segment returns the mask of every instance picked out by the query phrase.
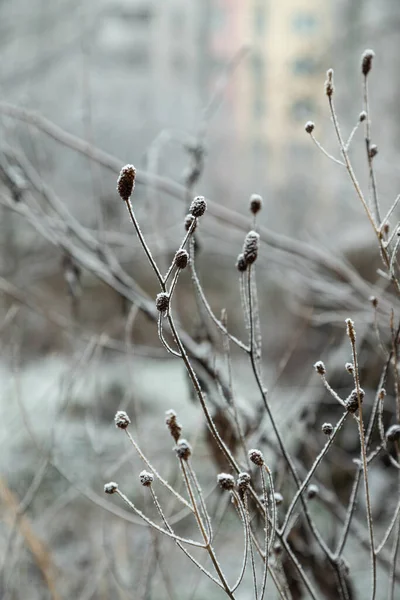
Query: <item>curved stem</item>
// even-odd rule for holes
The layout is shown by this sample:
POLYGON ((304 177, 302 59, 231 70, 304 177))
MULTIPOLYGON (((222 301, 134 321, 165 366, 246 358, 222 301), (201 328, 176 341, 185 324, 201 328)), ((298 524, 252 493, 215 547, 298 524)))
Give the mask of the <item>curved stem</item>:
POLYGON ((157 478, 177 499, 193 512, 192 506, 171 486, 161 476, 149 461, 143 453, 138 445, 133 438, 128 429, 125 429, 125 433, 133 446, 139 455, 146 465, 150 470, 157 478))
POLYGON ((166 530, 159 526, 150 519, 131 502, 125 494, 123 494, 119 489, 114 493, 117 493, 132 510, 139 516, 149 525, 161 533, 162 533, 173 539, 196 547, 205 549, 206 547, 204 544, 178 536, 177 535, 166 530))
MULTIPOLYGON (((175 540, 177 545, 200 570, 204 574, 209 578, 216 584, 223 589, 221 582, 217 579, 202 566, 188 551, 180 541, 175 540)), ((150 486, 150 489, 152 496, 154 502, 158 512, 166 527, 171 533, 174 533, 166 518, 156 495, 155 494, 152 486, 150 486)))
POLYGON ((147 245, 144 237, 141 231, 133 210, 130 198, 126 203, 127 208, 132 222, 134 226, 140 241, 150 263, 155 273, 163 291, 165 291, 165 287, 163 278, 153 257, 150 250, 147 245))
POLYGON ((221 322, 214 314, 203 291, 202 287, 195 268, 194 260, 192 258, 190 261, 190 266, 192 274, 192 279, 194 283, 196 291, 197 291, 209 316, 214 323, 217 327, 224 335, 228 336, 230 340, 243 350, 246 352, 249 352, 249 348, 240 340, 233 335, 228 332, 226 328, 221 322))
POLYGON ((243 578, 247 564, 248 553, 249 543, 252 543, 249 539, 249 531, 247 522, 245 512, 237 492, 233 491, 232 494, 235 500, 236 506, 241 520, 243 525, 244 531, 244 553, 241 571, 235 584, 232 586, 231 591, 234 592, 239 586, 243 578))
POLYGON ((316 470, 327 453, 331 445, 332 445, 337 434, 340 430, 349 414, 348 412, 345 412, 340 419, 328 441, 326 443, 317 457, 303 482, 297 491, 290 505, 286 514, 284 522, 281 528, 281 532, 283 535, 288 525, 289 520, 292 513, 300 496, 307 486, 309 482, 314 474, 316 470))
POLYGON ((200 531, 205 543, 204 547, 207 551, 224 589, 226 593, 230 598, 234 599, 233 595, 216 557, 215 552, 211 544, 200 515, 198 509, 191 486, 189 478, 186 472, 186 464, 184 460, 180 458, 180 463, 184 479, 198 525, 200 531))
POLYGON ((182 355, 178 352, 172 349, 169 345, 165 339, 163 335, 162 320, 163 316, 160 312, 158 319, 158 335, 161 342, 167 351, 176 357, 181 358, 182 358, 182 355))

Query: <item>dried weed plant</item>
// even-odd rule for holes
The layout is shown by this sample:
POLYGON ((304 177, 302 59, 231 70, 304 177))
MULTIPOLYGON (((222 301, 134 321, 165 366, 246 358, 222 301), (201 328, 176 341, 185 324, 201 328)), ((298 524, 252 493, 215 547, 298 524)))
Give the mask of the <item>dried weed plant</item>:
MULTIPOLYGON (((396 488, 400 491, 400 391, 398 365, 400 326, 394 307, 400 288, 398 257, 400 223, 392 224, 400 194, 382 219, 374 164, 379 149, 372 143, 368 84, 375 54, 369 49, 362 56, 363 108, 347 142, 343 135, 334 102, 336 91, 332 68, 327 73, 325 92, 338 144, 340 159, 326 150, 314 136, 318 126, 308 121, 304 129, 321 152, 346 171, 376 237, 383 265, 380 275, 390 291, 378 298, 375 287, 362 279, 348 263, 314 246, 272 232, 259 224, 257 218, 264 205, 260 195, 250 196, 251 231, 246 217, 199 196, 194 198, 181 228, 185 233, 165 274, 158 264, 142 232, 134 210, 134 183, 143 183, 186 201, 201 173, 204 154, 195 144, 191 151, 192 165, 184 186, 138 170, 130 164, 120 169, 120 161, 68 134, 44 118, 0 102, 0 112, 33 125, 51 137, 119 175, 117 187, 160 290, 152 301, 104 244, 73 217, 50 186, 46 185, 24 155, 6 146, 3 151, 18 166, 33 196, 33 207, 24 201, 25 185, 9 177, 10 197, 1 196, 1 203, 24 218, 65 256, 65 275, 75 303, 79 295, 81 267, 86 268, 157 324, 159 340, 166 352, 183 362, 210 434, 209 441, 225 469, 215 473, 215 482, 228 500, 223 511, 232 510, 244 533, 234 546, 242 548, 242 565, 233 582, 226 574, 223 555, 219 556, 215 542, 221 519, 213 515, 196 471, 196 447, 182 437, 183 426, 172 408, 166 415, 166 426, 174 442, 174 453, 182 477, 179 483, 170 484, 148 458, 135 438, 134 416, 119 410, 115 416, 115 426, 123 431, 145 465, 136 478, 155 507, 156 517, 152 518, 143 510, 113 481, 103 486, 106 494, 116 494, 149 528, 173 541, 191 562, 227 597, 236 598, 249 572, 255 600, 273 595, 286 600, 306 597, 353 600, 358 577, 350 557, 343 558, 351 537, 363 548, 369 549, 369 597, 395 599, 400 535, 400 493, 381 539, 377 535, 370 481, 378 457, 386 456, 396 488), (361 302, 371 296, 375 331, 384 362, 376 394, 364 393, 358 355, 357 326, 348 314, 344 326, 352 359, 344 367, 354 380, 349 396, 341 397, 328 380, 329 371, 317 356, 314 369, 339 410, 334 422, 321 425, 325 441, 308 470, 292 452, 274 414, 262 370, 262 340, 255 270, 265 243, 335 275, 361 302), (226 310, 218 317, 211 308, 196 268, 196 238, 206 211, 245 234, 243 245, 232 268, 237 270, 246 338, 241 339, 230 332, 226 310), (226 370, 215 368, 215 360, 182 327, 174 314, 174 298, 183 270, 189 270, 198 301, 221 338, 226 370), (263 457, 265 440, 257 427, 245 427, 234 390, 230 346, 234 346, 248 359, 262 405, 262 410, 275 433, 268 449, 277 457, 272 468, 263 457), (319 481, 316 474, 346 427, 359 439, 359 456, 347 506, 343 505, 337 494, 319 481), (362 191, 349 154, 359 128, 363 127, 370 187, 367 195, 362 191), (164 508, 160 490, 169 494, 185 516, 191 515, 198 530, 195 540, 176 531, 181 519, 164 508), (340 532, 332 538, 319 524, 313 506, 324 505, 340 525, 340 532), (223 414, 214 414, 198 372, 205 373, 224 400, 223 414), (394 403, 395 420, 388 427, 384 412, 389 401, 394 403), (377 586, 378 563, 385 573, 384 590, 377 586), (356 510, 362 480, 365 509, 356 510), (36 196, 46 201, 51 216, 45 214, 36 196), (391 377, 393 390, 386 392, 391 377), (232 427, 230 439, 224 428, 232 427), (388 344, 383 329, 389 330, 388 344), (204 556, 212 563, 208 568, 204 556)), ((17 287, 0 279, 2 291, 63 327, 91 340, 84 331, 32 297, 28 301, 17 287)), ((126 345, 109 337, 101 342, 114 350, 126 351, 126 345)), ((134 317, 132 310, 128 318, 127 332, 134 317)), ((9 172, 6 165, 1 171, 6 179, 9 172)), ((179 599, 191 596, 180 590, 179 599)))
MULTIPOLYGON (((318 360, 313 367, 340 410, 335 424, 325 423, 321 429, 328 438, 307 473, 301 476, 275 419, 262 373, 262 343, 256 284, 256 266, 262 237, 257 230, 257 215, 262 208, 262 198, 254 194, 250 200, 250 210, 253 216, 253 229, 246 234, 236 265, 239 275, 242 306, 248 339, 239 339, 228 331, 226 313, 220 319, 213 313, 196 270, 195 230, 207 207, 204 197, 195 197, 185 221, 187 231, 166 274, 162 274, 141 232, 131 200, 135 170, 129 165, 122 169, 118 182, 118 191, 127 208, 140 242, 161 288, 155 302, 158 313, 158 330, 160 341, 168 352, 183 361, 217 448, 229 466, 229 471, 216 474, 219 485, 231 498, 231 505, 243 527, 243 563, 235 582, 229 581, 213 545, 214 535, 212 519, 195 471, 195 456, 189 443, 181 437, 182 428, 173 409, 167 413, 166 425, 176 444, 175 449, 187 495, 186 499, 164 479, 146 457, 129 431, 129 416, 119 411, 116 416, 116 426, 123 430, 149 470, 140 473, 140 483, 148 489, 159 515, 159 523, 149 518, 113 483, 106 484, 104 492, 117 494, 135 513, 158 532, 171 538, 193 563, 230 598, 235 598, 246 569, 250 563, 255 600, 265 598, 269 576, 278 596, 285 599, 303 596, 296 590, 304 589, 313 600, 323 597, 351 600, 354 596, 352 564, 343 555, 354 518, 358 488, 363 479, 370 555, 370 599, 377 598, 377 561, 390 539, 392 544, 391 556, 385 563, 387 574, 387 599, 394 600, 400 525, 400 497, 383 539, 378 540, 375 533, 370 488, 370 473, 376 459, 382 453, 388 453, 394 476, 400 478, 400 401, 398 379, 398 351, 400 328, 393 314, 390 322, 391 347, 385 349, 386 360, 375 399, 367 397, 362 388, 357 352, 356 326, 350 317, 346 319, 346 329, 352 357, 346 368, 353 378, 354 388, 348 398, 342 398, 329 384, 324 363, 318 360), (282 496, 274 491, 273 475, 260 450, 249 448, 249 440, 236 417, 237 435, 241 442, 239 451, 232 451, 213 419, 209 404, 173 316, 174 294, 182 269, 189 265, 194 287, 209 317, 222 336, 229 363, 229 344, 234 344, 247 356, 267 415, 275 434, 278 452, 282 457, 297 489, 284 512, 277 511, 282 496), (351 494, 339 539, 333 546, 317 526, 310 510, 310 501, 319 497, 319 486, 313 482, 318 468, 326 457, 343 426, 352 427, 353 422, 359 436, 360 456, 351 494), (194 516, 201 539, 195 540, 178 535, 169 521, 156 495, 156 486, 163 486, 194 516), (290 542, 290 534, 300 516, 319 548, 319 567, 327 571, 324 589, 322 580, 290 542), (386 380, 391 368, 394 374, 396 421, 385 433, 382 419, 386 380), (192 555, 190 548, 202 548, 208 555, 215 570, 210 571, 192 555), (164 332, 167 323, 172 342, 168 343, 164 332), (365 419, 364 408, 367 403, 370 411, 369 421, 365 419), (371 442, 376 428, 379 432, 378 443, 371 442)), ((399 294, 397 253, 399 246, 398 225, 389 233, 389 222, 400 196, 394 202, 387 214, 381 219, 374 167, 377 148, 371 141, 371 124, 368 93, 368 80, 374 56, 370 49, 362 56, 361 69, 363 81, 363 110, 347 141, 343 137, 334 102, 335 92, 333 69, 328 69, 325 90, 341 158, 335 158, 315 138, 315 123, 307 122, 304 128, 322 153, 346 170, 376 236, 384 267, 383 275, 399 294), (356 177, 349 152, 357 130, 363 124, 371 194, 365 196, 356 177)), ((238 414, 230 381, 225 411, 238 414)), ((215 381, 223 389, 227 386, 216 371, 215 381)))

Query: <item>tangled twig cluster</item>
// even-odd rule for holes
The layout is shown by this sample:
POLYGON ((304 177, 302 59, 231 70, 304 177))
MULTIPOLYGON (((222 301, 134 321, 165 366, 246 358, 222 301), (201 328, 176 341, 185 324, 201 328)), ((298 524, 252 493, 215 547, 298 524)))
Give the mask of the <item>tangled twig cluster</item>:
MULTIPOLYGON (((394 315, 390 324, 392 345, 384 350, 386 358, 379 387, 374 400, 362 390, 355 326, 350 318, 346 319, 346 329, 353 361, 344 367, 353 378, 354 390, 344 399, 329 385, 327 371, 323 361, 317 361, 314 366, 326 389, 343 412, 334 423, 324 422, 321 431, 328 437, 308 472, 301 474, 274 416, 262 374, 262 341, 255 272, 261 242, 256 220, 263 203, 260 196, 252 195, 249 202, 254 226, 245 237, 242 250, 237 259, 242 305, 248 340, 241 340, 228 331, 226 318, 219 319, 211 309, 196 270, 195 259, 194 233, 207 208, 206 200, 200 196, 194 198, 185 221, 186 233, 166 274, 162 274, 143 236, 134 212, 131 197, 134 188, 135 170, 130 164, 122 169, 118 182, 118 191, 127 208, 141 244, 160 286, 156 300, 159 338, 166 350, 183 361, 201 407, 208 427, 230 471, 217 474, 219 487, 231 495, 232 504, 243 527, 244 546, 242 567, 235 583, 228 582, 213 545, 215 535, 209 511, 193 465, 196 456, 189 442, 181 438, 182 428, 174 411, 167 412, 166 424, 175 442, 175 449, 187 495, 187 499, 165 481, 146 457, 129 431, 129 417, 120 411, 116 416, 116 425, 125 432, 148 469, 139 475, 141 484, 149 490, 158 513, 161 525, 150 519, 126 497, 114 482, 106 484, 105 492, 118 494, 136 514, 157 531, 171 538, 201 572, 233 599, 250 561, 255 600, 263 599, 269 574, 280 598, 292 598, 289 571, 314 600, 321 598, 321 588, 328 583, 311 576, 308 563, 299 559, 299 554, 290 541, 290 535, 301 517, 333 578, 329 588, 329 596, 349 600, 353 597, 352 566, 344 560, 343 553, 353 526, 358 489, 363 478, 371 571, 370 598, 375 600, 377 593, 377 561, 381 560, 388 572, 388 597, 393 600, 397 570, 396 564, 400 529, 400 498, 383 539, 378 544, 374 526, 370 484, 370 471, 377 456, 386 452, 394 469, 400 472, 400 390, 397 364, 400 324, 396 328, 394 315), (226 348, 232 343, 245 353, 250 363, 261 399, 276 438, 277 450, 296 488, 291 500, 275 490, 272 473, 259 449, 248 448, 248 441, 236 418, 242 456, 232 451, 214 421, 207 400, 173 316, 174 294, 181 272, 188 265, 190 269, 194 287, 206 312, 221 334, 226 348), (310 509, 310 501, 317 501, 323 492, 314 480, 318 468, 336 441, 343 427, 352 421, 356 425, 360 442, 360 457, 349 502, 344 514, 342 530, 334 549, 317 526, 310 509), (155 493, 156 484, 163 486, 194 516, 202 541, 196 541, 177 535, 167 517, 155 493), (382 416, 387 376, 392 367, 395 383, 396 422, 385 432, 382 416), (208 571, 191 553, 189 546, 206 550, 215 572, 208 571), (393 548, 389 557, 382 552, 389 538, 393 538, 393 548), (257 576, 257 554, 262 566, 261 584, 257 576), (374 432, 378 430, 379 440, 373 449, 374 432), (165 336, 165 322, 169 327, 170 343, 165 336), (286 511, 277 513, 279 505, 286 505, 286 511), (251 465, 257 470, 252 475, 249 470, 251 465), (262 526, 257 526, 257 518, 261 518, 262 526), (364 418, 368 407, 369 420, 364 418)), ((331 155, 315 138, 316 123, 306 122, 305 129, 319 149, 334 162, 345 168, 377 238, 388 282, 400 293, 397 257, 400 239, 389 233, 389 220, 400 197, 397 198, 385 217, 381 219, 373 161, 378 151, 371 138, 368 84, 374 53, 368 49, 363 55, 361 63, 363 82, 363 110, 346 143, 342 135, 334 103, 336 92, 333 69, 328 69, 325 91, 341 155, 340 159, 331 155), (356 177, 348 150, 360 125, 364 123, 364 131, 370 180, 370 199, 366 198, 356 177)), ((234 394, 230 393, 227 409, 237 415, 234 394)), ((224 388, 218 373, 214 373, 216 381, 224 388)), ((374 297, 373 306, 377 311, 379 301, 374 297)))

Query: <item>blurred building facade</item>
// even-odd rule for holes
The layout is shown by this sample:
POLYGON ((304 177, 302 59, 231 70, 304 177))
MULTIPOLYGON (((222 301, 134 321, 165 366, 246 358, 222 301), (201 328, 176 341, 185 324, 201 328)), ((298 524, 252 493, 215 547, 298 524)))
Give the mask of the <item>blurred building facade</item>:
POLYGON ((238 139, 246 148, 246 153, 254 158, 255 164, 261 163, 262 171, 265 175, 265 162, 268 162, 268 174, 271 182, 280 182, 287 174, 287 164, 311 146, 304 133, 304 122, 318 118, 324 98, 321 93, 326 66, 324 60, 332 35, 332 25, 331 2, 320 2, 316 0, 286 0, 282 2, 270 2, 266 0, 225 1, 214 4, 214 9, 219 13, 225 11, 224 19, 229 32, 217 30, 213 37, 212 50, 231 56, 242 45, 248 46, 248 54, 234 94, 234 110, 238 139), (219 42, 220 36, 224 41, 224 45, 219 42))
MULTIPOLYGON (((0 42, 3 59, 0 75, 0 89, 4 99, 39 111, 69 131, 86 138, 124 160, 149 169, 148 150, 166 132, 156 168, 165 175, 180 179, 188 160, 181 141, 196 136, 205 108, 216 91, 220 90, 220 105, 210 117, 206 138, 208 155, 201 191, 236 207, 250 192, 277 189, 287 197, 292 196, 307 173, 314 170, 325 175, 332 167, 312 145, 304 130, 305 120, 315 120, 317 138, 323 137, 330 126, 323 86, 326 67, 334 66, 349 80, 358 69, 359 52, 366 44, 384 48, 395 72, 396 53, 389 51, 395 41, 393 25, 398 5, 394 0, 384 0, 377 8, 371 0, 354 3, 311 0, 192 0, 99 0, 95 3, 64 0, 54 3, 15 1, 0 3, 0 42), (249 50, 224 84, 227 67, 243 46, 249 50)), ((61 170, 57 181, 66 181, 66 195, 72 190, 69 201, 74 203, 78 188, 86 196, 91 187, 85 163, 72 154, 60 161, 43 146, 35 156, 43 170, 61 170)), ((385 84, 381 93, 389 111, 396 107, 397 81, 393 78, 392 93, 384 95, 385 84)), ((397 144, 397 128, 381 121, 386 133, 397 144)), ((352 81, 340 95, 348 94, 348 107, 353 101, 355 86, 352 81)), ((316 183, 310 193, 322 196, 316 183)), ((29 151, 30 141, 24 139, 25 148, 29 151)))

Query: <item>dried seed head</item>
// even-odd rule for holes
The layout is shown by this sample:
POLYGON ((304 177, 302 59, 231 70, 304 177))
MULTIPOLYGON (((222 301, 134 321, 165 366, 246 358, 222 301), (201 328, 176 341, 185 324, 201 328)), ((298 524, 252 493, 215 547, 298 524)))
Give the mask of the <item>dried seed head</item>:
POLYGON ((356 333, 354 327, 354 321, 353 321, 349 318, 345 321, 347 328, 346 326, 346 331, 349 338, 353 345, 354 343, 355 345, 356 337, 356 333))
POLYGON ((234 477, 232 475, 225 473, 219 473, 217 477, 218 482, 221 488, 225 490, 230 490, 234 489, 235 485, 234 477))
POLYGON ((251 478, 249 474, 245 472, 241 472, 243 473, 239 473, 238 477, 237 482, 238 489, 242 492, 245 492, 248 488, 250 484, 251 478))
POLYGON ((250 209, 253 214, 256 215, 262 208, 263 201, 261 196, 257 194, 252 194, 250 198, 250 209))
POLYGON ((120 174, 118 178, 117 185, 117 190, 122 200, 127 202, 132 194, 135 184, 136 170, 134 166, 130 164, 128 164, 121 169, 120 174))
POLYGON ((372 65, 372 61, 375 56, 375 54, 373 50, 369 49, 365 50, 362 56, 361 65, 362 75, 367 76, 371 69, 372 65))
POLYGON ((104 492, 107 494, 113 494, 117 492, 118 488, 118 484, 115 482, 110 482, 104 485, 104 492))
POLYGON ((317 373, 323 376, 326 375, 326 369, 324 363, 321 361, 317 361, 314 365, 314 369, 315 369, 317 373))
POLYGON ((203 196, 199 196, 195 197, 190 206, 189 211, 194 217, 200 217, 205 213, 207 206, 205 199, 203 196))
POLYGON ((327 78, 325 82, 325 92, 328 97, 332 96, 334 92, 333 77, 333 71, 334 70, 330 69, 327 72, 327 78))
POLYGON ((367 116, 367 113, 365 111, 361 111, 363 112, 360 112, 359 117, 359 121, 360 123, 366 120, 367 116))
POLYGON ((197 223, 196 222, 196 218, 191 214, 187 214, 185 217, 184 224, 186 232, 187 230, 188 232, 191 227, 193 222, 195 222, 195 224, 192 230, 192 234, 195 231, 197 223))
POLYGON ((157 295, 156 300, 156 307, 159 312, 163 313, 167 311, 169 306, 170 296, 166 293, 162 292, 157 295))
POLYGON ((378 304, 378 299, 374 296, 370 296, 370 298, 369 299, 371 303, 374 308, 377 308, 378 304))
POLYGON ((236 266, 239 272, 245 272, 247 269, 247 264, 244 258, 243 252, 238 255, 236 266))
POLYGON ((310 121, 307 121, 305 125, 305 131, 309 134, 311 134, 313 131, 315 127, 315 126, 314 122, 310 121))
POLYGON ((181 249, 176 252, 174 259, 174 263, 177 268, 182 269, 186 268, 188 261, 189 257, 188 253, 185 249, 181 249))
POLYGON ((262 454, 259 450, 255 449, 251 449, 248 454, 250 461, 254 463, 255 465, 259 466, 263 466, 264 464, 264 459, 262 454))
POLYGON ((129 417, 125 411, 117 411, 114 420, 117 428, 126 429, 131 422, 129 417))
POLYGON ((370 147, 370 149, 369 154, 371 159, 375 157, 378 153, 378 148, 376 144, 372 144, 370 147))
POLYGON ((254 231, 250 231, 246 236, 243 247, 243 257, 247 265, 253 264, 256 260, 258 255, 259 243, 259 234, 254 231))
POLYGON ((394 424, 387 429, 386 434, 386 440, 390 442, 400 441, 400 425, 394 424))
POLYGON ((150 472, 143 470, 139 475, 140 483, 145 487, 150 487, 154 480, 154 475, 150 472))
POLYGON ((322 432, 326 435, 330 435, 332 434, 334 429, 332 424, 327 422, 325 424, 324 422, 321 428, 322 432))
POLYGON ((310 484, 307 489, 307 498, 311 500, 318 496, 319 492, 319 488, 318 486, 314 484, 310 484))
POLYGON ((180 439, 174 449, 178 457, 179 458, 186 461, 188 460, 192 453, 192 449, 189 443, 184 439, 180 439))
POLYGON ((171 410, 170 410, 166 412, 166 424, 171 434, 171 435, 175 441, 177 443, 180 437, 182 429, 182 426, 178 423, 177 418, 175 411, 171 410))
POLYGON ((281 493, 277 492, 274 493, 275 504, 278 506, 282 504, 283 502, 283 497, 281 493))
MULTIPOLYGON (((359 405, 358 404, 358 396, 357 389, 354 389, 346 400, 345 402, 347 410, 352 413, 355 413, 358 409, 359 405)), ((361 388, 359 388, 360 402, 362 403, 365 396, 365 391, 361 388)))
POLYGON ((348 373, 352 375, 354 372, 354 365, 352 363, 348 362, 345 365, 345 369, 346 369, 348 373))

